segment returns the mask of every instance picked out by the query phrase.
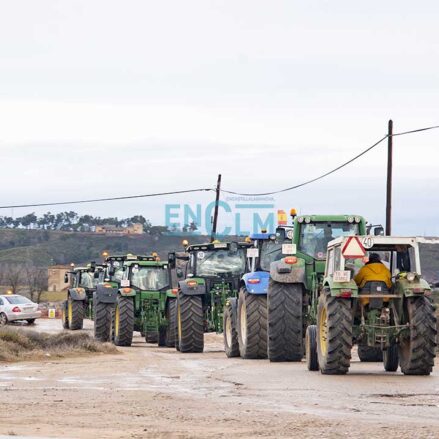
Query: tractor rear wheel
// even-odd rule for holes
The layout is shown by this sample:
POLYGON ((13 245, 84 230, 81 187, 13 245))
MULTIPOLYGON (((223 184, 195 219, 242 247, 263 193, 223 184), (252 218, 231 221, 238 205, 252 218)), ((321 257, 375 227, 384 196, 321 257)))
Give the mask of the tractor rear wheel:
POLYGON ((350 366, 352 343, 352 326, 353 326, 350 300, 337 298, 330 295, 330 293, 324 293, 319 296, 317 323, 317 340, 318 362, 322 374, 346 374, 350 366))
POLYGON ((176 321, 177 299, 169 299, 166 314, 166 318, 168 323, 166 328, 165 343, 166 347, 174 347, 176 340, 176 321))
POLYGON ((239 357, 240 353, 239 348, 238 334, 236 324, 236 316, 233 316, 233 309, 231 304, 227 304, 224 308, 223 323, 223 332, 224 346, 225 352, 228 358, 235 357, 239 357))
POLYGON ((203 352, 204 346, 204 316, 201 296, 196 296, 184 295, 180 293, 177 300, 177 317, 178 339, 178 344, 180 352, 184 353, 195 352, 203 352))
POLYGON ((267 358, 267 297, 264 295, 249 294, 244 288, 239 292, 238 307, 238 332, 239 348, 241 357, 247 359, 263 359, 267 358))
POLYGON ((69 329, 74 330, 79 330, 83 328, 83 322, 85 310, 84 307, 84 302, 77 300, 73 300, 69 295, 67 303, 67 313, 68 323, 69 329))
POLYGON ((368 345, 359 345, 358 348, 358 355, 361 362, 379 362, 383 361, 383 352, 381 348, 366 346, 368 345))
POLYGON ((276 282, 270 279, 268 288, 267 301, 268 337, 268 357, 271 362, 294 361, 301 361, 304 353, 303 338, 302 309, 302 289, 301 285, 276 282))
POLYGON ((317 351, 317 325, 309 325, 306 330, 305 340, 306 352, 306 361, 308 370, 313 371, 318 371, 319 367, 317 351))
POLYGON ((103 303, 95 300, 94 305, 94 338, 102 342, 107 342, 111 340, 112 322, 112 317, 114 305, 110 303, 103 303))
POLYGON ((63 329, 69 329, 69 326, 67 314, 68 303, 67 300, 62 303, 62 317, 61 317, 63 329))
POLYGON ((118 294, 116 305, 114 312, 114 344, 118 346, 131 346, 132 342, 134 327, 134 302, 132 297, 124 297, 118 294))
POLYGON ((429 375, 434 365, 436 339, 436 319, 432 303, 424 296, 420 297, 414 298, 407 298, 405 310, 406 317, 405 321, 409 324, 410 333, 400 338, 399 349, 399 359, 401 370, 405 375, 429 375))
POLYGON ((384 369, 389 372, 395 372, 398 368, 399 361, 398 352, 398 347, 396 344, 392 344, 386 349, 388 350, 383 351, 383 361, 384 369))

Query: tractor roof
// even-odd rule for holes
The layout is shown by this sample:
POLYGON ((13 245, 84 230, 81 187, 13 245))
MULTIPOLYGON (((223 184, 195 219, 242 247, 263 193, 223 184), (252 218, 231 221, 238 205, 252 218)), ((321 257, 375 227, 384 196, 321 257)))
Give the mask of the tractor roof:
MULTIPOLYGON (((406 237, 384 236, 365 235, 363 236, 354 236, 362 243, 366 246, 367 251, 373 250, 378 251, 387 251, 398 250, 398 248, 402 250, 408 247, 418 247, 418 239, 415 237, 406 237)), ((338 245, 342 245, 348 241, 352 237, 348 237, 339 237, 333 240, 328 243, 328 247, 333 247, 338 245)))
POLYGON ((133 260, 125 261, 124 265, 126 266, 137 265, 143 266, 158 267, 163 267, 168 265, 168 261, 160 261, 158 260, 154 257, 148 257, 148 259, 142 258, 144 259, 138 260, 133 260))
POLYGON ((297 217, 296 219, 298 223, 317 222, 346 222, 355 223, 353 222, 359 223, 362 219, 364 222, 364 217, 359 215, 349 214, 347 215, 302 215, 297 217))
MULTIPOLYGON (((191 245, 186 248, 186 252, 201 251, 199 250, 206 251, 212 251, 228 249, 230 248, 231 242, 212 242, 214 243, 197 244, 191 245)), ((251 243, 243 242, 235 242, 238 246, 238 248, 247 248, 251 246, 251 243)))

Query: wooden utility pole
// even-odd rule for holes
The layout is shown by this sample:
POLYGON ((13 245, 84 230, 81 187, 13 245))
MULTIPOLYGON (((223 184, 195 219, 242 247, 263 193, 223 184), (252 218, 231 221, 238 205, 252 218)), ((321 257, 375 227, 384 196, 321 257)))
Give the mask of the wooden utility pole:
POLYGON ((214 212, 213 223, 211 235, 211 242, 215 241, 215 237, 217 229, 218 214, 219 202, 221 186, 221 174, 219 174, 218 177, 216 191, 215 207, 214 212))
POLYGON ((387 184, 386 207, 386 223, 385 234, 390 237, 391 233, 391 229, 392 209, 392 173, 393 151, 393 121, 389 119, 388 126, 388 151, 387 174, 387 184))

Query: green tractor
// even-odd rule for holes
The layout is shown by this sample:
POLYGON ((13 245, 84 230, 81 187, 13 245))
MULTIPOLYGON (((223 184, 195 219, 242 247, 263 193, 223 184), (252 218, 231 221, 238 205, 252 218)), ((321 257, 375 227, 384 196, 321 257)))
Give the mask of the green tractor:
POLYGON ((130 256, 124 262, 122 268, 123 273, 117 294, 114 308, 113 329, 114 343, 119 346, 130 346, 132 342, 133 331, 139 331, 148 343, 156 343, 160 346, 175 346, 175 325, 169 322, 175 322, 176 300, 177 289, 172 289, 171 282, 171 270, 168 262, 161 262, 156 254, 151 256, 130 256))
POLYGON ((62 306, 62 324, 64 329, 77 330, 83 328, 83 318, 93 319, 93 297, 98 281, 100 275, 103 271, 104 267, 93 262, 86 267, 75 267, 72 263, 72 270, 65 274, 65 282, 69 284, 67 299, 62 306))
POLYGON ((340 237, 329 243, 323 284, 318 301, 317 323, 315 340, 306 347, 310 355, 317 351, 319 369, 324 374, 346 374, 350 366, 351 352, 353 343, 381 351, 385 370, 393 372, 397 370, 399 365, 404 375, 429 375, 434 365, 436 338, 436 319, 431 298, 431 286, 422 278, 418 243, 416 238, 404 238, 384 236, 360 236, 351 239, 340 237), (383 263, 389 267, 391 277, 391 287, 388 283, 368 279, 360 283, 360 289, 353 279, 361 263, 365 250, 379 254, 383 263), (349 250, 352 239, 359 241, 353 246, 361 250, 358 254, 349 250))
POLYGON ((251 243, 225 242, 214 241, 210 243, 186 246, 186 255, 182 256, 171 253, 169 257, 175 268, 175 261, 182 260, 186 262, 184 270, 176 268, 177 278, 186 278, 178 282, 177 307, 177 339, 176 348, 181 352, 202 352, 204 348, 204 332, 223 332, 224 309, 229 298, 236 298, 239 290, 240 279, 245 271, 246 263, 246 252, 251 243))
MULTIPOLYGON (((363 217, 351 215, 307 215, 294 217, 292 241, 282 244, 283 257, 270 263, 270 276, 267 297, 268 343, 268 357, 272 362, 285 361, 301 361, 305 352, 304 344, 309 343, 315 338, 316 306, 317 300, 323 285, 326 257, 327 244, 335 238, 354 235, 364 235, 366 231, 366 223, 363 217)), ((315 354, 312 358, 306 358, 311 368, 317 368, 317 358, 315 354)), ((375 233, 380 233, 380 229, 376 229, 375 233)))

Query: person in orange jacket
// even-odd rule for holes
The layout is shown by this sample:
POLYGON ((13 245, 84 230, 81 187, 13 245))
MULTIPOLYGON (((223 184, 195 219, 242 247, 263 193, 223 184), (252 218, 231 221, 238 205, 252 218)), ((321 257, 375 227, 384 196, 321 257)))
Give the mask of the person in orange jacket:
POLYGON ((377 282, 380 281, 385 282, 389 289, 392 287, 391 274, 389 270, 381 261, 379 254, 375 253, 371 253, 369 256, 369 260, 360 270, 354 278, 357 285, 361 288, 368 282, 373 281, 377 282))

